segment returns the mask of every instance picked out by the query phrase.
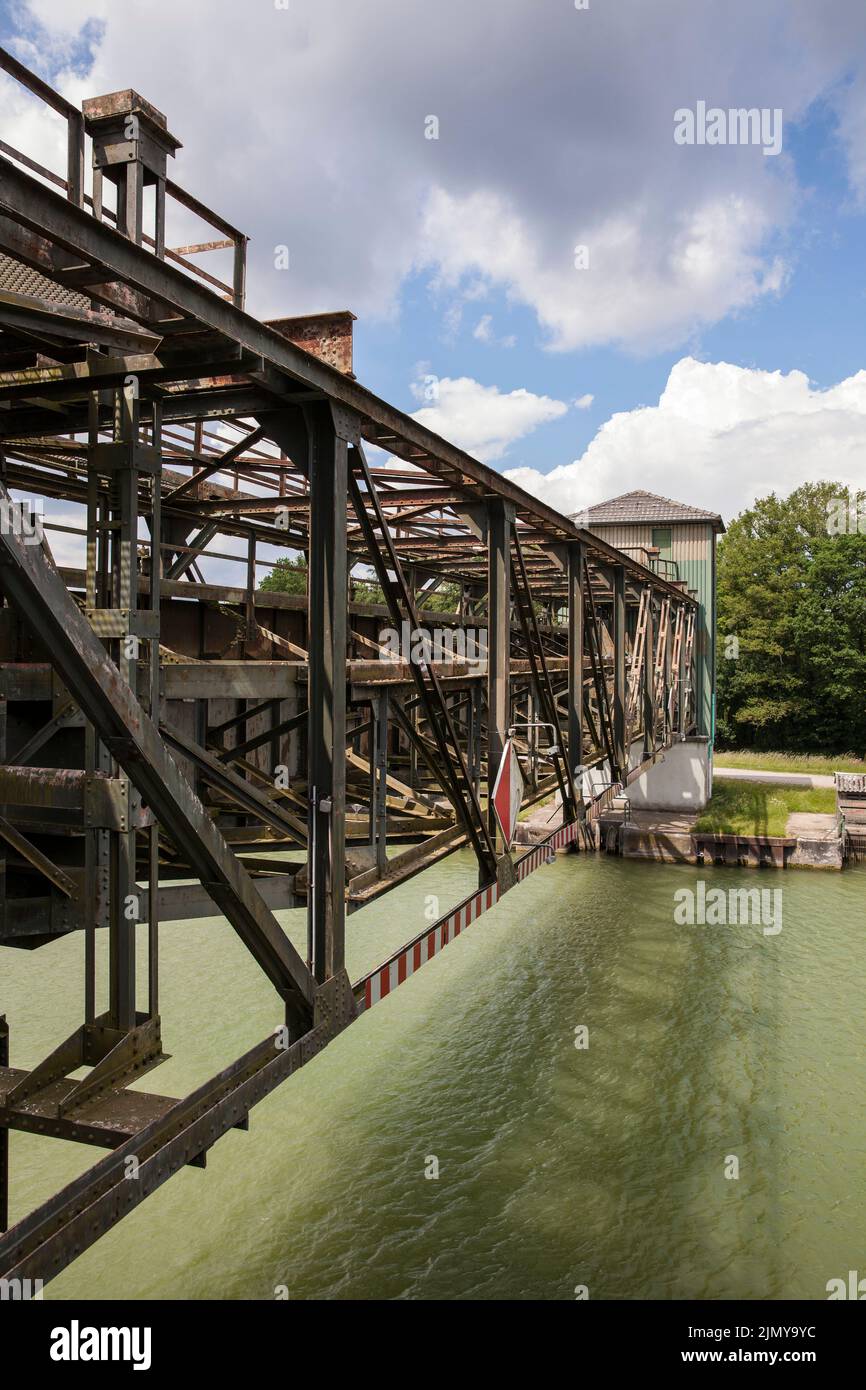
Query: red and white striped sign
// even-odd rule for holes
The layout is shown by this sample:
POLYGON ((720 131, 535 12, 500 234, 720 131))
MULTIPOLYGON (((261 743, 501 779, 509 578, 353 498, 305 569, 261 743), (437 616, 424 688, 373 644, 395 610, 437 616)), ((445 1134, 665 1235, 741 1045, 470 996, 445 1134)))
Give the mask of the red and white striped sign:
POLYGON ((524 792, 524 781, 512 740, 508 739, 505 744, 491 799, 507 850, 511 848, 524 792))

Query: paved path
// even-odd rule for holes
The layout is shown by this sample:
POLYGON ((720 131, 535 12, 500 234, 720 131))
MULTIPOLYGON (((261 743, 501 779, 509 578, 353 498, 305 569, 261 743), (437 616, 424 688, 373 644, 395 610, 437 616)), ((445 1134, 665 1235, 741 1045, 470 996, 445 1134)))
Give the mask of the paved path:
POLYGON ((832 814, 812 813, 795 813, 788 815, 786 827, 786 834, 797 838, 821 840, 835 840, 838 835, 838 828, 836 816, 832 814))
POLYGON ((835 784, 833 774, 809 774, 720 767, 714 766, 714 778, 766 783, 770 782, 785 786, 807 788, 833 788, 835 784))

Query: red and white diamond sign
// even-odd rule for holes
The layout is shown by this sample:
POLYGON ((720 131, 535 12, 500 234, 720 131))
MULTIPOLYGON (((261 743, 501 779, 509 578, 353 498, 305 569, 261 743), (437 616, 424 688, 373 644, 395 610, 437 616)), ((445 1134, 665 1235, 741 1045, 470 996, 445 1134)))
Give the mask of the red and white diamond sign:
POLYGON ((524 781, 512 740, 508 738, 504 748, 492 795, 492 803, 507 849, 511 848, 524 791, 524 781))

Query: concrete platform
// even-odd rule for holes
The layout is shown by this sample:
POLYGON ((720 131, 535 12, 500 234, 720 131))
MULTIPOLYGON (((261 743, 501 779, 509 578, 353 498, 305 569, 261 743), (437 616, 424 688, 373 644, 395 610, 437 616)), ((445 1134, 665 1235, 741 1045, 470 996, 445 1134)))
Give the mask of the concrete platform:
POLYGON ((785 837, 772 837, 696 834, 693 828, 698 816, 685 812, 633 810, 629 822, 621 827, 618 843, 623 857, 669 863, 712 863, 736 866, 841 870, 843 863, 843 849, 835 816, 815 813, 793 813, 788 820, 785 837))
POLYGON ((642 830, 650 831, 657 834, 689 834, 697 819, 697 813, 665 811, 633 810, 630 819, 630 824, 642 830))
POLYGON ((830 840, 838 837, 838 828, 836 816, 832 814, 796 812, 789 815, 786 826, 786 833, 799 839, 803 838, 813 840, 830 840))
POLYGON ((797 847, 790 861, 790 867, 820 869, 841 869, 843 865, 843 846, 836 815, 829 814, 809 813, 790 813, 786 827, 788 834, 796 837, 797 847))

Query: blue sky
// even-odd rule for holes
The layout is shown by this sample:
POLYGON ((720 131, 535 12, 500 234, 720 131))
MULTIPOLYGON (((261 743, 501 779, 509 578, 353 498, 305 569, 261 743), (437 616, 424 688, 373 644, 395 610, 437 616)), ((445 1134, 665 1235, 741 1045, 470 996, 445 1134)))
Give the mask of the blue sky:
POLYGON ((802 370, 820 387, 830 386, 866 366, 866 209, 849 190, 836 118, 827 106, 819 102, 801 122, 786 129, 786 146, 806 197, 795 221, 777 241, 792 268, 784 291, 728 315, 685 338, 677 347, 660 351, 633 351, 620 347, 596 347, 563 354, 546 351, 535 317, 528 308, 510 306, 505 292, 495 292, 470 314, 455 337, 444 328, 437 294, 428 292, 426 275, 413 276, 403 288, 400 317, 394 324, 361 326, 357 333, 366 380, 407 409, 413 406, 405 391, 406 361, 429 361, 434 372, 496 381, 504 391, 520 387, 566 400, 592 393, 593 405, 544 426, 522 443, 508 463, 526 462, 545 473, 553 461, 581 454, 603 422, 613 413, 656 402, 674 365, 686 351, 706 361, 725 361, 772 372, 802 370), (491 315, 501 338, 516 336, 515 347, 484 346, 471 333, 483 313, 491 315))
MULTIPOLYGON (((856 487, 865 475, 866 381, 861 382, 866 281, 866 8, 859 1, 733 0, 723 10, 710 0, 595 0, 581 13, 566 0, 443 0, 434 10, 423 0, 290 0, 286 10, 266 0, 240 7, 227 1, 0 1, 1 41, 74 100, 131 84, 157 104, 183 141, 173 176, 251 233, 249 308, 263 316, 347 307, 357 312, 355 366, 363 382, 567 511, 638 485, 734 515, 757 494, 825 476, 856 487), (767 158, 759 146, 677 147, 673 113, 700 100, 718 108, 751 107, 783 111, 783 154, 767 158), (435 402, 422 400, 412 385, 427 374, 442 382, 435 402), (575 270, 572 248, 587 240, 592 269, 575 270), (275 270, 274 248, 291 249, 289 275, 275 270), (424 139, 430 113, 442 124, 437 140, 424 139)), ((0 85, 4 136, 51 164, 58 147, 7 83, 0 85)))

